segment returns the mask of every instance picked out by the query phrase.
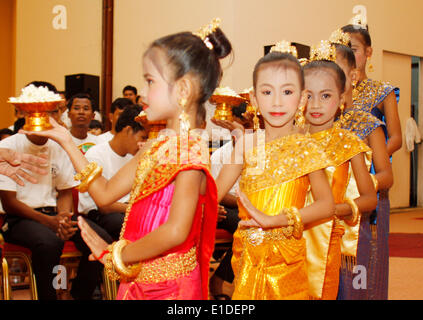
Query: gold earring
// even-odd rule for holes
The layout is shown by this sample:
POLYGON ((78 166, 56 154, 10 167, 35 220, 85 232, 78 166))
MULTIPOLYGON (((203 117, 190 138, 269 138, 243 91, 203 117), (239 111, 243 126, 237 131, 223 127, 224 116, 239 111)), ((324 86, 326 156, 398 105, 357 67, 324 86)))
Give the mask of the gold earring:
POLYGON ((370 60, 370 56, 368 59, 367 57, 368 63, 368 71, 369 73, 373 73, 374 71, 374 67, 370 60))
POLYGON ((186 102, 187 104, 187 99, 185 98, 181 98, 178 103, 180 106, 182 110, 179 116, 180 127, 181 135, 184 135, 189 133, 190 127, 189 117, 185 110, 186 102))
POLYGON ((254 110, 253 127, 253 128, 255 131, 261 128, 260 127, 260 126, 258 114, 258 108, 257 106, 253 106, 254 110))
POLYGON ((306 106, 307 103, 305 99, 304 98, 301 100, 301 104, 297 111, 296 115, 295 116, 295 120, 294 125, 299 128, 304 129, 305 127, 305 118, 304 113, 306 106))
POLYGON ((352 95, 353 101, 356 100, 357 97, 359 93, 359 90, 357 88, 358 81, 356 80, 355 79, 352 83, 353 90, 352 91, 352 95))
POLYGON ((345 106, 343 103, 340 107, 341 114, 340 115, 339 119, 342 123, 344 119, 344 112, 345 106))

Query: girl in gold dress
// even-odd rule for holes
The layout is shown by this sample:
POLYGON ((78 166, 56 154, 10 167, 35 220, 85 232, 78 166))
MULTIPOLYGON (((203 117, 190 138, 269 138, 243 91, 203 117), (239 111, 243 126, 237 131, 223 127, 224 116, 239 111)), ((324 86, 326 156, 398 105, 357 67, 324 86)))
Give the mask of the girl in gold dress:
MULTIPOLYGON (((325 169, 332 191, 336 205, 336 213, 333 217, 315 222, 306 226, 305 236, 307 245, 307 268, 309 277, 310 295, 311 299, 335 300, 337 297, 339 281, 339 272, 341 265, 341 238, 344 233, 344 228, 339 218, 343 219, 350 225, 357 225, 360 212, 368 212, 376 208, 377 198, 373 183, 365 161, 365 153, 371 149, 353 133, 334 124, 336 116, 343 109, 346 95, 350 91, 351 84, 347 79, 343 70, 335 63, 336 49, 334 45, 328 42, 322 42, 319 48, 313 47, 310 62, 304 67, 306 92, 308 96, 306 119, 309 126, 309 131, 314 139, 321 144, 332 164, 333 165, 325 169), (356 199, 346 198, 347 187, 352 177, 356 177, 359 195, 356 199)), ((308 202, 313 202, 311 193, 308 202)))
MULTIPOLYGON (((305 239, 302 234, 303 224, 330 217, 334 212, 334 205, 332 193, 323 169, 329 165, 325 153, 309 135, 304 135, 294 123, 296 112, 305 108, 304 81, 302 69, 297 59, 291 54, 273 51, 258 61, 253 74, 254 91, 251 96, 253 105, 258 106, 265 123, 265 131, 259 130, 253 134, 247 134, 237 140, 230 164, 225 164, 217 180, 219 201, 229 190, 240 175, 239 214, 241 221, 234 235, 232 264, 235 276, 233 299, 308 299, 308 288, 305 239), (304 207, 307 191, 311 187, 315 201, 311 206, 304 207), (244 160, 242 164, 238 164, 240 159, 244 160)), ((301 125, 301 115, 296 123, 301 125)))

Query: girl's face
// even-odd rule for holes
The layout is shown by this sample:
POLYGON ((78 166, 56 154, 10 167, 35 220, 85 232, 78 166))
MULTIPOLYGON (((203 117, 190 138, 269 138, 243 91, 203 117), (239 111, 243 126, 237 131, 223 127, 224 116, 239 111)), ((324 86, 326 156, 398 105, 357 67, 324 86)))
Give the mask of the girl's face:
POLYGON ((280 128, 286 125, 293 125, 293 121, 301 99, 301 87, 298 72, 292 68, 284 68, 270 64, 262 66, 257 76, 256 86, 253 97, 253 103, 257 105, 266 123, 272 127, 280 128))
POLYGON ((305 87, 308 98, 308 102, 305 114, 307 122, 314 126, 318 126, 323 130, 331 128, 337 111, 342 103, 342 98, 337 85, 335 75, 331 70, 320 69, 315 69, 313 70, 308 70, 305 75, 305 87))
POLYGON ((148 107, 143 106, 148 120, 151 121, 167 120, 178 116, 178 106, 174 86, 170 85, 163 75, 158 69, 155 62, 151 58, 153 54, 157 56, 155 60, 161 62, 165 60, 164 53, 157 49, 152 49, 150 54, 145 55, 143 61, 144 79, 146 84, 141 93, 142 98, 148 107))
POLYGON ((365 71, 367 62, 367 59, 371 57, 371 48, 366 46, 363 41, 362 36, 359 34, 350 34, 351 38, 351 47, 354 53, 356 60, 357 68, 361 71, 365 71))

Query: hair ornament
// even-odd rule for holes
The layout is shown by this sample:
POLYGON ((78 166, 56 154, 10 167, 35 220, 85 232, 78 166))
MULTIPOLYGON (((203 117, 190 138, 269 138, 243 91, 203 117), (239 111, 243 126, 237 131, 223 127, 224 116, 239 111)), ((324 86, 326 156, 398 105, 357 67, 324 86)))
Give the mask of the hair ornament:
POLYGON ((210 50, 213 50, 213 44, 208 40, 209 35, 215 32, 217 28, 219 28, 221 22, 221 18, 214 18, 210 23, 206 25, 199 29, 199 31, 194 33, 193 34, 201 39, 210 50))
POLYGON ((360 28, 367 29, 368 27, 368 23, 366 14, 363 12, 364 13, 359 13, 354 16, 354 17, 350 19, 349 24, 356 26, 359 26, 360 28))
POLYGON ((322 40, 319 45, 320 46, 311 46, 310 54, 310 58, 309 61, 330 61, 335 62, 336 60, 336 48, 327 40, 322 40))
POLYGON ((329 39, 330 42, 334 44, 338 44, 346 46, 349 46, 351 41, 351 37, 348 33, 344 33, 340 28, 332 33, 329 39))
POLYGON ((298 55, 296 47, 291 45, 291 43, 285 40, 284 40, 277 42, 276 45, 275 45, 271 47, 270 52, 274 52, 287 53, 292 55, 297 58, 298 58, 298 55))

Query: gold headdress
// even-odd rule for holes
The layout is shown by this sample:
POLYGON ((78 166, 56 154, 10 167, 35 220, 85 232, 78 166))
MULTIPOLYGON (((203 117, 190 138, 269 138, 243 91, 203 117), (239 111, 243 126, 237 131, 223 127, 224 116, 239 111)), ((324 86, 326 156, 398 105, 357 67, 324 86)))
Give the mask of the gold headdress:
POLYGON ((310 53, 310 57, 309 61, 319 61, 323 60, 336 62, 336 48, 327 40, 322 40, 319 45, 318 47, 313 45, 311 48, 310 53))
POLYGON ((344 33, 340 28, 332 33, 329 39, 330 42, 334 44, 339 44, 347 46, 349 46, 351 39, 350 35, 348 33, 344 33))
POLYGON ((270 52, 275 52, 288 53, 292 55, 297 58, 298 58, 298 55, 296 47, 291 45, 291 43, 285 40, 283 40, 281 41, 276 43, 276 45, 272 46, 270 50, 270 52))
POLYGON ((213 50, 213 44, 209 41, 208 36, 214 32, 215 32, 217 28, 219 28, 221 22, 221 18, 214 18, 210 23, 204 26, 197 32, 193 33, 193 34, 201 39, 210 50, 213 50))

